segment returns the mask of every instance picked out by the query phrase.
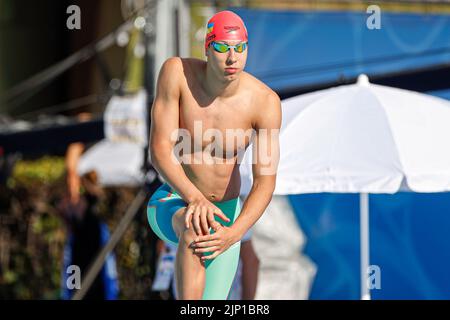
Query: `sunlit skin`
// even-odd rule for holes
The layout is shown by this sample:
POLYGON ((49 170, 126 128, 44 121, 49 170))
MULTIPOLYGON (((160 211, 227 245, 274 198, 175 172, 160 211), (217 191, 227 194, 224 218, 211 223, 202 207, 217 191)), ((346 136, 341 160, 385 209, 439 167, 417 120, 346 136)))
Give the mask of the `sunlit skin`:
MULTIPOLYGON (((187 163, 177 163, 173 161, 172 152, 176 143, 170 139, 171 133, 178 129, 186 129, 194 138, 194 123, 200 121, 204 130, 213 128, 222 132, 224 137, 226 129, 256 130, 254 145, 269 145, 268 141, 257 133, 259 129, 278 130, 281 124, 281 107, 279 97, 269 88, 256 78, 244 71, 250 44, 244 52, 238 53, 232 48, 226 53, 216 52, 211 46, 206 49, 207 60, 171 58, 164 63, 159 75, 156 95, 152 108, 150 147, 152 163, 161 175, 184 200, 188 205, 175 213, 172 219, 172 225, 179 239, 176 262, 176 276, 178 296, 181 299, 201 299, 205 284, 205 270, 204 259, 213 259, 240 240, 247 231, 261 216, 271 199, 275 186, 276 174, 263 174, 262 164, 257 163, 253 165, 253 186, 243 206, 240 214, 231 227, 224 226, 215 221, 214 215, 228 221, 227 217, 212 203, 234 199, 240 195, 241 180, 237 160, 238 150, 246 149, 250 142, 248 138, 243 145, 234 144, 231 150, 226 149, 226 138, 222 147, 225 154, 232 155, 231 160, 228 156, 225 164, 187 163), (215 234, 209 235, 210 227, 214 230, 215 234), (203 256, 204 252, 213 252, 208 256, 203 256)), ((278 162, 278 138, 271 142, 273 164, 278 162)), ((200 144, 199 153, 208 152, 204 149, 212 141, 197 141, 193 140, 193 144, 200 144)), ((240 40, 222 42, 236 46, 240 40)), ((193 150, 188 156, 199 156, 193 150)), ((223 157, 219 153, 216 157, 223 157)))

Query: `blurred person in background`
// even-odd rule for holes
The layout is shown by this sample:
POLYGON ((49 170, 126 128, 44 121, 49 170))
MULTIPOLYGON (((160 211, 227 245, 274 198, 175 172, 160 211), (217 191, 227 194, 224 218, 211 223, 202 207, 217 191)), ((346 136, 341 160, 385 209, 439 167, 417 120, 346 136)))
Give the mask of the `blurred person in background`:
MULTIPOLYGON (((58 209, 66 223, 69 234, 64 253, 64 264, 62 282, 62 299, 70 299, 74 290, 69 288, 67 281, 68 275, 67 270, 70 265, 79 266, 82 276, 86 275, 89 267, 109 238, 109 232, 107 226, 98 218, 98 205, 104 194, 103 190, 98 182, 98 177, 96 171, 90 171, 80 177, 77 172, 78 161, 86 147, 81 143, 73 143, 67 149, 66 156, 67 178, 66 176, 67 190, 66 196, 59 202, 58 209)), ((118 298, 118 287, 114 254, 109 254, 102 270, 97 276, 84 298, 88 300, 113 300, 118 298)))

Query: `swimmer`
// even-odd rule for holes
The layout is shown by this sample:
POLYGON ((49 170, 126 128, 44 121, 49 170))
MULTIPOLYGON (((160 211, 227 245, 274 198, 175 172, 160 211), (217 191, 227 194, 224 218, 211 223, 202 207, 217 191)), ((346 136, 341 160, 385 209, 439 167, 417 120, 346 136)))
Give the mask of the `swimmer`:
POLYGON ((165 182, 150 198, 147 208, 148 221, 153 231, 165 242, 177 245, 175 272, 177 296, 183 300, 223 300, 227 299, 238 265, 241 239, 262 215, 271 200, 274 189, 279 156, 278 132, 281 125, 281 105, 278 95, 256 78, 244 71, 249 47, 247 30, 241 18, 231 11, 220 11, 208 21, 204 47, 207 60, 173 57, 165 61, 159 73, 156 94, 151 111, 150 156, 153 165, 165 182), (241 183, 239 170, 240 156, 251 143, 253 159, 253 185, 245 201, 241 203, 239 198, 241 183), (253 135, 233 136, 226 135, 231 131, 240 133, 251 131, 253 135), (261 150, 267 151, 259 157, 261 150))

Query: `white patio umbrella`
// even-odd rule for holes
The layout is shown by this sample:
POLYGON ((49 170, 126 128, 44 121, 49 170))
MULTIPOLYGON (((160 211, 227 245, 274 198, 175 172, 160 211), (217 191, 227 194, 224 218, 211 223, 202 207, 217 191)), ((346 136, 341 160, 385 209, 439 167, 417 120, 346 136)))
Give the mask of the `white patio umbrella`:
MULTIPOLYGON (((361 75, 356 84, 341 86, 291 98, 282 102, 283 120, 280 136, 280 159, 275 195, 330 192, 337 193, 360 193, 361 241, 361 299, 370 299, 370 292, 367 283, 367 272, 369 265, 369 193, 395 193, 399 191, 428 192, 441 192, 450 190, 450 101, 415 92, 372 84, 368 80, 367 76, 361 75)), ((249 188, 251 181, 251 152, 246 152, 241 169, 243 176, 243 188, 249 188)))

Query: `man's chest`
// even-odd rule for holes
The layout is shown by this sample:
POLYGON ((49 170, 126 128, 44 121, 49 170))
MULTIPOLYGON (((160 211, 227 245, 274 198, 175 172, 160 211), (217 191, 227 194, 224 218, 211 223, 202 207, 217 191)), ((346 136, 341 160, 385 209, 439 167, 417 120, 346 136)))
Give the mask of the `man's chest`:
POLYGON ((239 150, 247 147, 251 139, 252 133, 252 114, 251 106, 245 101, 239 101, 239 99, 231 99, 226 102, 215 101, 211 103, 202 105, 194 98, 189 96, 180 98, 180 105, 179 114, 180 118, 179 125, 182 130, 191 137, 191 141, 197 146, 202 146, 202 150, 208 146, 216 149, 234 153, 239 150))

